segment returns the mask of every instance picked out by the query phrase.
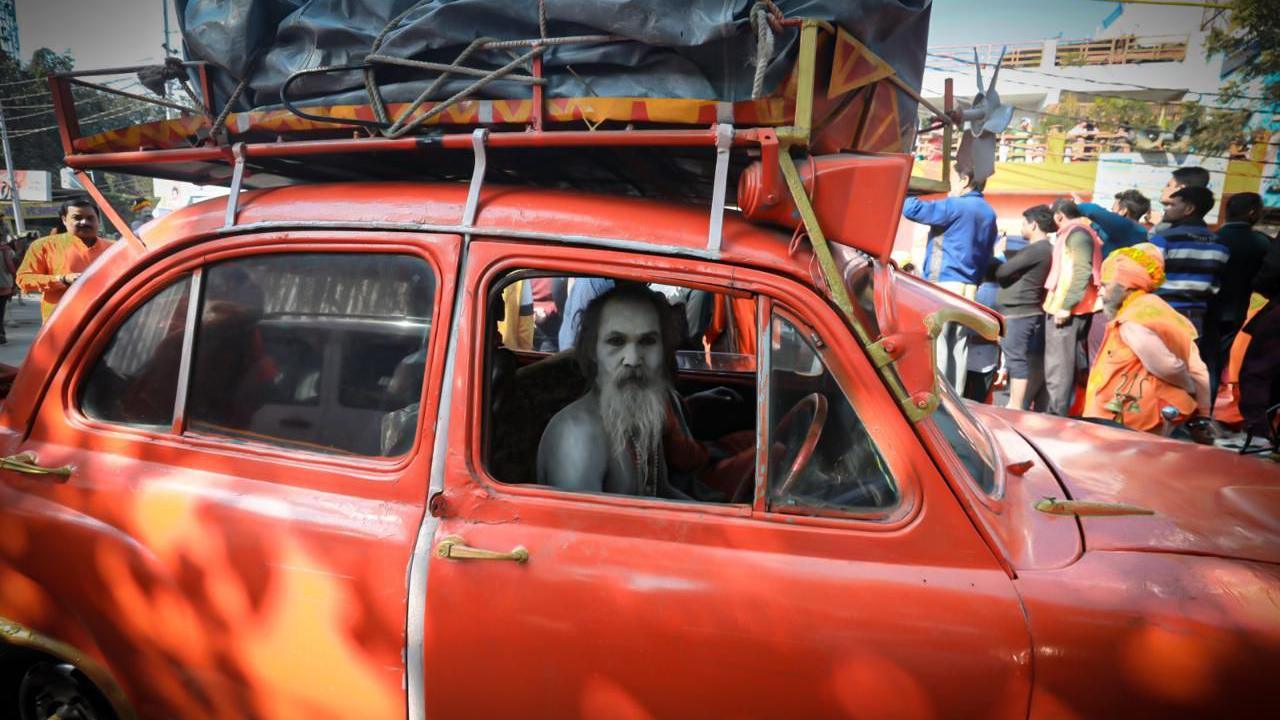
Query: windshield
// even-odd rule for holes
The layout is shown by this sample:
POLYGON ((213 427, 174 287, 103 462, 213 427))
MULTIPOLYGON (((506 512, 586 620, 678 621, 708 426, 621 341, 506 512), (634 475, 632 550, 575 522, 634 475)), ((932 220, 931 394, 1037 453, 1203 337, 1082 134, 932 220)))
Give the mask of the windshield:
POLYGON ((995 498, 1000 494, 995 467, 994 452, 987 435, 964 406, 963 402, 945 380, 939 376, 937 382, 941 403, 930 418, 952 448, 963 466, 982 492, 995 498))

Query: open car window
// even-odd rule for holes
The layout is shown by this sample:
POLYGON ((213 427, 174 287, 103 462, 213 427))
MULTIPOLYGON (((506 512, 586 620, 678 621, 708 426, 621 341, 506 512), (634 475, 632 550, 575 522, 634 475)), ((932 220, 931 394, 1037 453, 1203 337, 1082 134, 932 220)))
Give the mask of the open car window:
POLYGON ((813 333, 788 315, 776 313, 767 322, 760 309, 771 306, 769 299, 602 277, 547 277, 516 270, 489 287, 485 320, 486 378, 483 461, 495 480, 516 484, 541 484, 568 490, 655 497, 688 502, 755 504, 758 484, 767 482, 766 511, 877 519, 899 503, 899 490, 882 456, 812 340, 813 333), (649 325, 617 314, 653 317, 654 327, 664 325, 660 383, 643 386, 653 394, 635 392, 620 402, 608 397, 615 382, 612 347, 627 348, 634 332, 639 354, 649 325), (769 428, 760 428, 759 388, 766 387, 769 428), (645 463, 659 468, 657 480, 647 477, 645 463), (766 478, 756 457, 768 452, 766 478), (645 431, 658 433, 657 444, 646 441, 645 431))
MULTIPOLYGON (((645 284, 645 295, 662 307, 662 388, 658 391, 665 406, 657 420, 664 460, 661 497, 694 501, 732 502, 741 488, 744 503, 753 490, 756 364, 755 341, 757 319, 755 298, 721 296, 706 290, 645 284), (731 456, 741 457, 732 469, 720 463, 731 456)), ((488 292, 485 328, 487 350, 486 427, 484 456, 491 475, 503 482, 556 484, 539 471, 539 451, 552 420, 596 388, 598 379, 583 370, 577 350, 583 315, 595 299, 615 289, 620 282, 614 278, 536 275, 526 271, 512 273, 488 292)), ((591 448, 603 446, 599 434, 592 434, 591 448)))

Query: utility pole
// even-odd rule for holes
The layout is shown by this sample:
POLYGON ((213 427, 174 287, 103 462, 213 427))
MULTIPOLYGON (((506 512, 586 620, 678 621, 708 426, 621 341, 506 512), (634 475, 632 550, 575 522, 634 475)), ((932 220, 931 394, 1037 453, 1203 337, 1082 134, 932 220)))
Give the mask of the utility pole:
POLYGON ((168 0, 161 0, 164 36, 162 46, 166 58, 173 54, 169 44, 170 34, 170 29, 168 11, 168 0))
POLYGON ((0 103, 0 140, 2 144, 5 162, 9 180, 9 188, 13 209, 14 224, 16 233, 20 235, 26 232, 17 183, 16 175, 13 162, 3 105, 0 103))

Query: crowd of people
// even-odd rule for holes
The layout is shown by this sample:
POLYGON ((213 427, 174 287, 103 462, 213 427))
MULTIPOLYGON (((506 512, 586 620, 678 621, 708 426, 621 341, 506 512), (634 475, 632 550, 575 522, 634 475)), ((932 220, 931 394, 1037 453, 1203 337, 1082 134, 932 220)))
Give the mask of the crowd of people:
POLYGON ((974 334, 959 326, 945 331, 938 348, 940 372, 966 397, 986 401, 1001 374, 1008 378, 1008 406, 1119 424, 1138 430, 1165 433, 1196 418, 1218 420, 1274 442, 1273 408, 1280 400, 1280 244, 1255 228, 1264 213, 1261 196, 1251 192, 1231 194, 1221 209, 1222 224, 1214 231, 1205 220, 1216 204, 1208 171, 1197 166, 1174 169, 1158 200, 1164 211, 1154 224, 1152 202, 1135 188, 1115 194, 1110 208, 1068 196, 1023 210, 1020 235, 999 234, 996 214, 983 195, 984 183, 961 171, 952 196, 931 202, 909 197, 903 210, 905 218, 931 227, 921 274, 946 288, 998 310, 1006 317, 1006 333, 997 352, 974 334))

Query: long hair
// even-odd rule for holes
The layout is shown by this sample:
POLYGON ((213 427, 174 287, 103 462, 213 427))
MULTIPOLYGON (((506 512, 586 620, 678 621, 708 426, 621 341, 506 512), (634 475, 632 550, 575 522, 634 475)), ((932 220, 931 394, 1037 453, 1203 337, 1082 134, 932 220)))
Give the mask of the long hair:
POLYGON ((675 349, 678 345, 678 330, 673 312, 666 298, 660 293, 650 290, 645 284, 634 282, 619 282, 615 287, 601 294, 591 301, 581 313, 579 332, 574 350, 575 357, 584 375, 589 381, 594 382, 599 369, 596 347, 603 308, 612 300, 631 300, 650 304, 656 312, 659 324, 666 379, 673 380, 676 375, 675 349))

